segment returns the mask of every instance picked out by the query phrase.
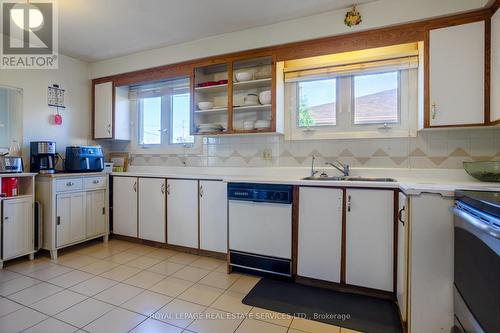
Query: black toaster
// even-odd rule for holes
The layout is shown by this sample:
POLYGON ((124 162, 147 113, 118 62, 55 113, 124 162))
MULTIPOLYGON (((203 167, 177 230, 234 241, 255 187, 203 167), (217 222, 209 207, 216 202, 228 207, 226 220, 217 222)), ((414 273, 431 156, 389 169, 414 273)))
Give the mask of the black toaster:
POLYGON ((104 168, 104 158, 102 148, 99 146, 66 146, 65 167, 65 172, 101 172, 104 168))

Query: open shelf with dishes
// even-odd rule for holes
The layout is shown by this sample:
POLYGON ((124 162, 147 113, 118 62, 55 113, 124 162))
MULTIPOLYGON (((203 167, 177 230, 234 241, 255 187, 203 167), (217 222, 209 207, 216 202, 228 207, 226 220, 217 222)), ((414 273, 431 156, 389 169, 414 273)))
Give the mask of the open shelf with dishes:
POLYGON ((193 91, 193 122, 191 130, 192 134, 218 134, 227 132, 228 126, 228 98, 229 94, 228 71, 229 68, 227 63, 221 63, 195 68, 194 70, 193 91))
POLYGON ((216 64, 210 63, 205 66, 195 67, 193 73, 194 77, 192 87, 193 100, 192 107, 192 134, 199 135, 266 133, 276 133, 277 129, 276 118, 276 63, 274 57, 269 55, 258 55, 253 57, 229 59, 225 62, 216 64))

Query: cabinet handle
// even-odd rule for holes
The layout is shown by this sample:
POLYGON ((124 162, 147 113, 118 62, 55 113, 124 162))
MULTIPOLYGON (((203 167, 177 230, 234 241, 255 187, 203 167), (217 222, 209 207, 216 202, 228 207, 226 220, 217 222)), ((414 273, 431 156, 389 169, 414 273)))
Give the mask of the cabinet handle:
POLYGON ((161 188, 161 193, 164 194, 165 192, 165 183, 162 183, 161 188))
POLYGON ((5 215, 4 220, 8 220, 8 216, 6 216, 5 215))
POLYGON ((133 187, 134 192, 137 192, 137 182, 138 181, 134 182, 133 187))
POLYGON ((432 107, 432 119, 435 119, 437 114, 437 109, 438 111, 437 107, 436 102, 433 102, 432 107))
POLYGON ((107 126, 107 130, 108 134, 111 134, 111 124, 108 124, 107 126))
POLYGON ((398 218, 399 222, 401 222, 403 226, 405 225, 405 221, 402 218, 402 214, 405 210, 405 206, 404 206, 399 210, 398 214, 398 218))
POLYGON ((93 180, 93 184, 99 184, 99 180, 93 180))
POLYGON ((103 207, 102 210, 102 215, 105 215, 105 207, 103 207))
POLYGON ((74 184, 74 182, 70 182, 72 181, 68 182, 67 181, 66 186, 73 186, 74 184))
POLYGON ((199 196, 202 197, 203 197, 203 187, 204 186, 200 185, 199 190, 199 196))
POLYGON ((351 210, 351 195, 348 195, 347 207, 347 211, 350 212, 351 210))
POLYGON ((167 195, 170 195, 170 184, 167 184, 167 195))
POLYGON ((61 224, 61 220, 60 216, 57 216, 57 225, 60 225, 61 224))

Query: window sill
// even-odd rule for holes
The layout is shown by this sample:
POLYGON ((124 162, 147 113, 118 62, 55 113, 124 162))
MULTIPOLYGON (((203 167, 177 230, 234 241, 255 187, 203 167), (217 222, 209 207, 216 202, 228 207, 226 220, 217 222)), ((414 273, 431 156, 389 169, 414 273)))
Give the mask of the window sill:
POLYGON ((399 138, 416 137, 417 135, 416 130, 408 130, 384 129, 376 131, 342 132, 322 132, 313 130, 309 131, 295 131, 292 133, 285 134, 285 140, 318 140, 341 139, 357 139, 364 138, 368 139, 385 138, 399 138))

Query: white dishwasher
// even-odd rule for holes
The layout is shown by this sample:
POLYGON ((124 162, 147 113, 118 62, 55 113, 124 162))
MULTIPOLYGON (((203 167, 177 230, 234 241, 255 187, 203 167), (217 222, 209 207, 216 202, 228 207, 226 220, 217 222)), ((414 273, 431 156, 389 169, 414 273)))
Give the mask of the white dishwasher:
POLYGON ((293 187, 288 185, 257 184, 241 183, 228 183, 228 209, 229 241, 230 264, 233 270, 264 273, 285 276, 291 276, 292 231, 292 201, 293 187))

